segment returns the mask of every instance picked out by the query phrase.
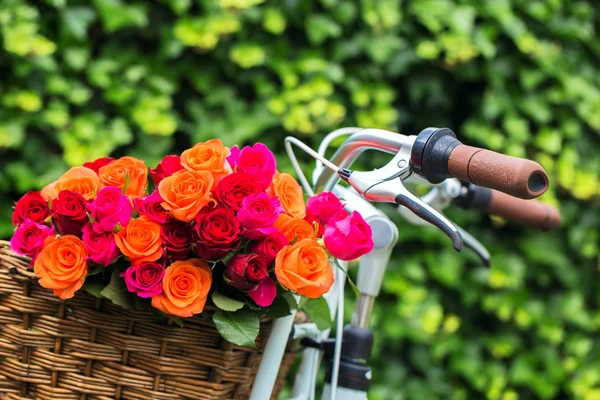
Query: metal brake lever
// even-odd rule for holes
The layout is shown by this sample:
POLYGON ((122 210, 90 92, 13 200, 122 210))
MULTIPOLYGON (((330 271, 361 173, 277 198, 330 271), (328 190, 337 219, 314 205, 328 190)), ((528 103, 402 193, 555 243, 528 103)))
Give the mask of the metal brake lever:
POLYGON ((410 156, 410 149, 401 149, 389 163, 381 169, 369 172, 353 171, 343 168, 338 171, 339 176, 350 184, 357 192, 369 201, 395 203, 406 207, 419 217, 437 227, 450 237, 454 248, 460 252, 463 247, 463 239, 458 229, 444 216, 407 190, 404 186, 402 181, 410 176, 412 172, 408 161, 410 156))
MULTIPOLYGON (((441 214, 443 209, 450 205, 453 199, 459 196, 462 189, 462 185, 458 179, 446 179, 443 183, 436 185, 427 193, 419 199, 437 210, 441 214)), ((466 246, 475 252, 486 266, 490 265, 491 258, 487 249, 473 236, 459 226, 453 223, 460 233, 466 246)), ((398 211, 405 219, 414 224, 421 225, 427 224, 422 219, 415 217, 415 215, 404 207, 399 207, 398 211)), ((412 175, 409 180, 413 180, 412 175)))

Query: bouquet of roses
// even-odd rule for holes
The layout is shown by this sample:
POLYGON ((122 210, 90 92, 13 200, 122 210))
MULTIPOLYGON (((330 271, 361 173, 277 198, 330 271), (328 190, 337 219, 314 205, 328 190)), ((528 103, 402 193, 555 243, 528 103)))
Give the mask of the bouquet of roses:
MULTIPOLYGON (((234 317, 250 321, 258 332, 258 320, 277 302, 292 307, 290 292, 316 300, 330 289, 335 279, 329 256, 344 260, 356 259, 373 248, 370 227, 358 213, 348 214, 339 199, 331 193, 324 192, 305 200, 302 188, 290 174, 277 172, 275 156, 264 144, 229 149, 219 140, 210 140, 176 155, 167 155, 156 168, 148 170, 143 161, 128 156, 118 159, 104 158, 73 168, 38 192, 26 193, 15 205, 12 220, 16 229, 10 245, 14 252, 32 259, 31 264, 41 286, 50 289, 63 300, 71 298, 81 288, 97 296, 105 297, 124 307, 153 308, 167 315, 185 318, 202 312, 210 294, 215 305, 221 309, 214 317, 218 328, 234 317), (148 192, 148 171, 152 179, 154 191, 148 192)), ((227 329, 218 329, 226 338, 237 344, 253 344, 230 335, 227 329)))

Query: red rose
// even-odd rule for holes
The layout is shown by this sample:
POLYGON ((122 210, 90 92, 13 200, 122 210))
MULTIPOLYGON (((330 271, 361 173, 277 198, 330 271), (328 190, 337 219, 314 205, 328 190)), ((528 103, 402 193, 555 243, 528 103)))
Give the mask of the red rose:
POLYGON ((196 216, 194 228, 194 236, 196 244, 195 251, 200 258, 207 260, 217 260, 223 257, 231 251, 236 249, 240 245, 241 227, 240 223, 237 219, 233 210, 222 207, 211 208, 205 207, 196 216))
POLYGON ((161 239, 166 249, 167 257, 174 261, 177 260, 184 260, 189 258, 192 241, 192 234, 190 225, 180 221, 175 221, 168 223, 161 226, 161 239))
POLYGON ((40 192, 28 192, 16 203, 12 217, 12 222, 14 226, 19 226, 28 219, 31 221, 38 223, 43 223, 50 214, 50 210, 48 206, 48 202, 42 198, 40 192))
POLYGON ((176 172, 184 168, 181 163, 180 156, 176 155, 167 155, 162 159, 161 163, 158 164, 156 168, 150 168, 149 170, 156 187, 158 187, 159 184, 163 179, 172 175, 176 172))
POLYGON ((83 164, 83 166, 93 170, 97 173, 98 173, 99 169, 104 166, 109 164, 115 160, 114 158, 110 157, 101 157, 103 158, 99 158, 92 162, 87 162, 83 164))
POLYGON ((78 193, 64 190, 59 193, 57 198, 52 201, 52 217, 61 235, 74 235, 80 237, 82 232, 82 228, 88 223, 88 204, 84 197, 78 193))
POLYGON ((248 250, 251 253, 262 255, 265 258, 267 265, 270 265, 275 259, 279 251, 288 244, 288 240, 279 232, 275 232, 270 234, 264 238, 258 241, 251 243, 248 250))
POLYGON ((237 172, 223 178, 213 192, 218 203, 230 208, 236 211, 240 210, 243 200, 251 194, 257 194, 264 191, 262 185, 253 174, 244 172, 237 172))
POLYGON ((265 259, 263 256, 255 254, 237 254, 227 264, 224 274, 224 278, 229 285, 241 290, 248 290, 254 287, 259 282, 267 277, 267 264, 265 259))
POLYGON ((158 223, 163 224, 174 220, 170 212, 162 207, 164 200, 156 189, 152 194, 143 198, 134 198, 134 204, 135 208, 139 214, 146 215, 151 219, 158 223))

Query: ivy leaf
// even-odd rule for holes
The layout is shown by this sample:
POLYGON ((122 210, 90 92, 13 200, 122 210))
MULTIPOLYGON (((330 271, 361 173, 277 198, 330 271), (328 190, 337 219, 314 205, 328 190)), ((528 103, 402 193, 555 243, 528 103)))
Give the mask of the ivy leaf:
POLYGON ((239 310, 235 312, 230 312, 219 310, 213 315, 214 324, 221 336, 235 345, 247 347, 255 347, 255 340, 259 332, 260 326, 258 314, 249 310, 239 310))
POLYGON ((106 298, 110 300, 115 304, 123 307, 127 309, 133 309, 135 306, 132 294, 128 292, 126 287, 125 282, 121 277, 118 269, 114 269, 112 273, 110 282, 100 293, 101 296, 106 298))
POLYGON ((322 297, 315 299, 308 299, 302 307, 302 309, 318 327, 318 329, 322 331, 331 328, 332 322, 329 307, 325 299, 322 297))
POLYGON ((233 299, 215 291, 212 295, 212 300, 215 305, 220 309, 226 311, 233 312, 239 310, 244 307, 245 303, 241 301, 233 299))

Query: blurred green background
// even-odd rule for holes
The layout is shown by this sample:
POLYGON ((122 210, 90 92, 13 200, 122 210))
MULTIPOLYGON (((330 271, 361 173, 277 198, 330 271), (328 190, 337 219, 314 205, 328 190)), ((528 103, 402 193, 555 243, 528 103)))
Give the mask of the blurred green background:
POLYGON ((289 170, 282 144, 283 137, 292 133, 315 147, 327 131, 346 126, 381 127, 412 135, 429 126, 450 126, 464 142, 539 161, 551 173, 552 189, 541 200, 560 206, 564 227, 551 234, 534 233, 472 212, 450 211, 449 216, 472 233, 491 249, 493 266, 484 269, 472 255, 454 253, 446 237, 435 230, 410 226, 398 219, 401 239, 384 284, 384 293, 375 310, 376 349, 372 399, 600 399, 600 361, 597 337, 600 324, 598 271, 600 212, 600 52, 598 4, 593 1, 527 0, 205 0, 126 1, 122 0, 1 0, 0 9, 0 237, 9 238, 11 206, 26 190, 38 189, 71 166, 103 156, 128 154, 143 158, 153 167, 167 153, 179 152, 196 142, 218 137, 229 145, 262 140, 277 151, 281 170, 289 170))

